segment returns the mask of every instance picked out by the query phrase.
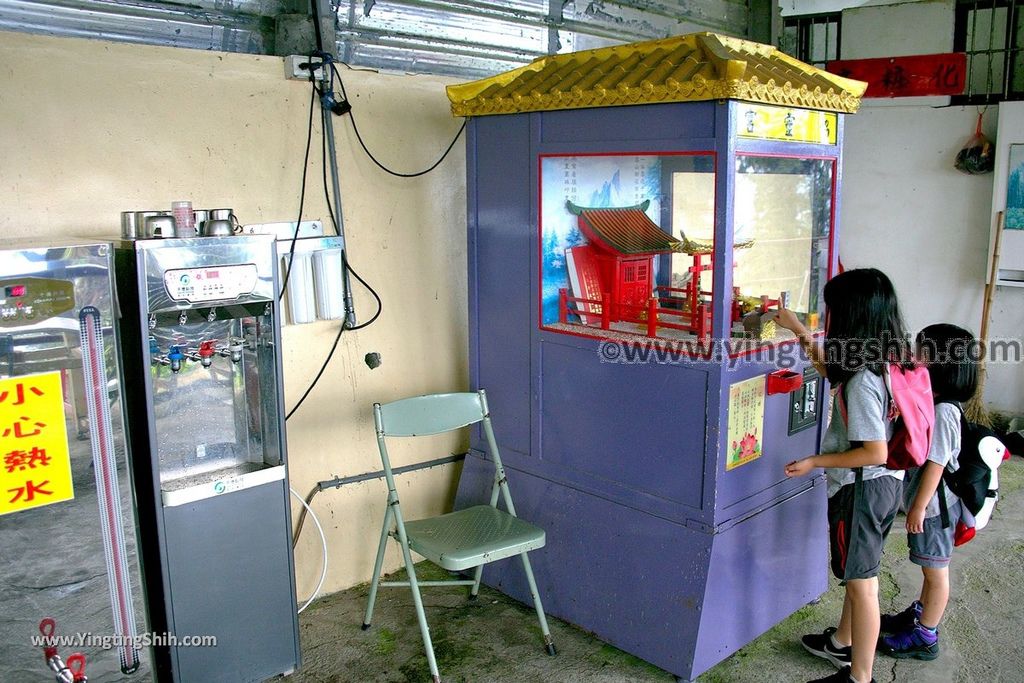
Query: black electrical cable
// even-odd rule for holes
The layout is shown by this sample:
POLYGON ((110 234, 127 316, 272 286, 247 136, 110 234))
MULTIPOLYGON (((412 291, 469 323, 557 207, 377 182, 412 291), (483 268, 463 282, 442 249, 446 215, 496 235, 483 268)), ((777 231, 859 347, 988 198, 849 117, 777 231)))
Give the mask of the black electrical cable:
MULTIPOLYGON (((442 155, 429 167, 421 171, 409 173, 397 172, 385 166, 374 156, 365 143, 362 138, 355 120, 353 111, 349 111, 348 115, 357 140, 364 151, 374 164, 387 173, 396 177, 409 178, 423 176, 437 168, 446 158, 465 129, 467 124, 466 118, 442 155)), ((330 64, 332 79, 336 78, 340 88, 343 100, 348 102, 347 92, 333 60, 330 64)))
POLYGON ((336 349, 342 335, 346 328, 343 321, 334 340, 331 348, 325 360, 320 369, 297 403, 286 415, 286 421, 298 410, 314 388, 325 371, 336 349))
MULTIPOLYGON (((342 234, 339 224, 334 212, 328 185, 328 180, 327 137, 325 132, 321 138, 322 166, 322 180, 325 200, 327 208, 335 234, 340 235, 342 234)), ((323 131, 330 125, 327 119, 331 114, 325 109, 321 109, 323 131)), ((334 149, 330 153, 335 154, 334 149)))
MULTIPOLYGON (((328 354, 316 375, 299 400, 286 415, 286 422, 297 411, 316 386, 330 362, 341 338, 346 328, 343 320, 328 354)), ((331 203, 327 185, 326 135, 322 133, 321 138, 323 178, 325 197, 329 214, 336 233, 339 234, 338 225, 331 203)), ((326 110, 322 110, 322 118, 330 115, 326 110)), ((328 124, 323 122, 324 127, 328 124)))
POLYGON ((382 300, 378 294, 351 266, 346 257, 344 267, 369 291, 376 301, 377 305, 377 311, 369 320, 359 325, 348 328, 353 331, 362 329, 367 327, 374 323, 380 316, 382 312, 382 300))
MULTIPOLYGON (((343 251, 343 269, 361 283, 375 299, 378 309, 369 320, 348 329, 343 321, 333 342, 330 351, 313 380, 294 407, 286 414, 287 421, 300 407, 313 390, 329 364, 345 329, 356 330, 364 329, 377 321, 383 310, 382 299, 373 287, 353 269, 347 257, 347 251, 343 251)), ((468 121, 464 120, 459 130, 441 156, 429 168, 413 173, 402 173, 391 170, 376 159, 364 142, 349 108, 348 112, 350 116, 353 130, 360 145, 369 158, 380 168, 393 176, 407 178, 422 176, 434 170, 444 161, 465 129, 468 121)), ((331 71, 330 82, 322 91, 313 84, 314 92, 312 96, 318 94, 323 98, 325 93, 329 93, 336 79, 342 93, 342 104, 348 103, 347 93, 340 75, 330 55, 324 53, 315 8, 315 0, 311 0, 314 8, 314 22, 317 29, 318 53, 324 65, 329 65, 331 71)), ((322 169, 324 196, 330 219, 336 234, 341 235, 340 225, 334 211, 328 186, 327 165, 327 135, 322 131, 321 138, 322 169)), ((303 178, 303 193, 305 186, 305 172, 308 165, 308 156, 312 126, 312 104, 311 102, 310 123, 310 134, 307 138, 307 157, 303 178)), ((332 115, 330 110, 322 107, 322 128, 328 125, 326 118, 332 115)), ((293 254, 294 244, 298 230, 297 225, 289 255, 293 254)), ((329 152, 335 154, 333 149, 329 152)), ((316 493, 311 492, 310 497, 316 493)))
MULTIPOLYGON (((356 272, 352 268, 343 252, 343 266, 349 272, 370 292, 376 301, 378 306, 377 312, 365 323, 347 329, 343 320, 331 348, 318 372, 297 403, 286 415, 286 421, 297 411, 313 390, 325 371, 331 360, 343 333, 346 329, 357 330, 366 328, 378 319, 382 311, 382 300, 376 291, 356 272)), ((322 152, 323 184, 328 212, 336 233, 340 234, 339 225, 333 207, 327 182, 327 155, 326 135, 322 135, 322 152)), ((321 113, 325 117, 330 115, 326 110, 321 113)))
MULTIPOLYGON (((382 301, 378 293, 352 268, 347 256, 347 250, 343 250, 343 269, 350 273, 369 291, 376 301, 377 305, 377 311, 369 320, 359 325, 348 328, 353 331, 366 328, 377 320, 382 312, 382 301)), ((334 212, 327 181, 327 160, 326 135, 322 140, 322 152, 323 182, 324 196, 330 218, 337 234, 341 233, 337 219, 334 212)), ((329 113, 325 111, 322 116, 327 117, 329 113)))
POLYGON ((319 13, 317 5, 317 0, 310 0, 311 13, 314 26, 317 51, 323 54, 324 50, 322 32, 319 13))
POLYGON ((313 127, 313 113, 317 90, 311 74, 311 95, 309 109, 306 146, 304 155, 299 207, 295 230, 292 237, 288 254, 289 258, 278 299, 280 301, 283 297, 287 288, 293 263, 294 251, 302 219, 308 167, 309 156, 313 127))

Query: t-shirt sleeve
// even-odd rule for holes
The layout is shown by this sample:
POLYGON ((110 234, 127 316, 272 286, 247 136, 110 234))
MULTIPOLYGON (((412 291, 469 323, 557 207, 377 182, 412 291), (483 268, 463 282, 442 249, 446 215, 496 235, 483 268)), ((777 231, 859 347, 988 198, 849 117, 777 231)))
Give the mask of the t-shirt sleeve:
POLYGON ((935 406, 935 422, 928 456, 928 460, 944 467, 948 465, 954 456, 958 454, 960 447, 960 417, 959 410, 955 405, 940 403, 935 406))
POLYGON ((883 379, 868 370, 861 370, 848 381, 845 391, 845 399, 847 407, 848 438, 850 442, 888 441, 886 425, 887 405, 887 393, 883 379))

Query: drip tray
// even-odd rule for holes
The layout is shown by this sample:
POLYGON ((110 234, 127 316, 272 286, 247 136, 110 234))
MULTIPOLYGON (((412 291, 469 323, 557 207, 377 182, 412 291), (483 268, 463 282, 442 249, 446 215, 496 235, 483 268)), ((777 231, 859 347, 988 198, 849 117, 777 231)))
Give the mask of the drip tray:
POLYGON ((164 507, 177 506, 284 479, 285 469, 284 465, 271 466, 261 463, 241 463, 226 468, 203 472, 199 474, 172 479, 161 482, 161 498, 164 507))

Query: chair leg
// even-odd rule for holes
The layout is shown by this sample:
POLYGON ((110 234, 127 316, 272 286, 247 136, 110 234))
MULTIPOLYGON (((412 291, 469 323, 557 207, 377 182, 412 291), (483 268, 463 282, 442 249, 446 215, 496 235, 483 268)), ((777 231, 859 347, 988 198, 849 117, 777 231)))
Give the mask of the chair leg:
POLYGON ((536 584, 527 552, 522 552, 521 556, 530 591, 541 628, 548 654, 554 656, 557 652, 548 625, 542 603, 536 584))
POLYGON ((483 565, 481 564, 474 569, 474 581, 469 598, 471 600, 475 600, 477 599, 482 577, 483 565))
POLYGON ((428 625, 426 619, 415 571, 407 541, 404 537, 403 529, 400 525, 399 530, 402 537, 400 539, 410 586, 412 594, 430 671, 433 683, 440 683, 440 677, 434 653, 428 625))
POLYGON ((372 615, 374 609, 376 596, 379 585, 383 561, 385 553, 388 534, 392 513, 392 508, 390 504, 387 506, 377 553, 367 606, 362 625, 362 630, 366 630, 370 628, 372 615))

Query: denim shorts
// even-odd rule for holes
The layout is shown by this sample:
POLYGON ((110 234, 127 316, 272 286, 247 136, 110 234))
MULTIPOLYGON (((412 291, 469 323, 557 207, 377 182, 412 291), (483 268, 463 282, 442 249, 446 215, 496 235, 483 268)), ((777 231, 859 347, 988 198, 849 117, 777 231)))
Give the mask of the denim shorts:
POLYGON ((958 500, 949 507, 949 526, 943 529, 940 515, 925 518, 923 532, 919 534, 908 534, 908 542, 911 562, 925 568, 943 568, 948 566, 954 545, 954 534, 957 523, 961 517, 962 503, 958 500))

